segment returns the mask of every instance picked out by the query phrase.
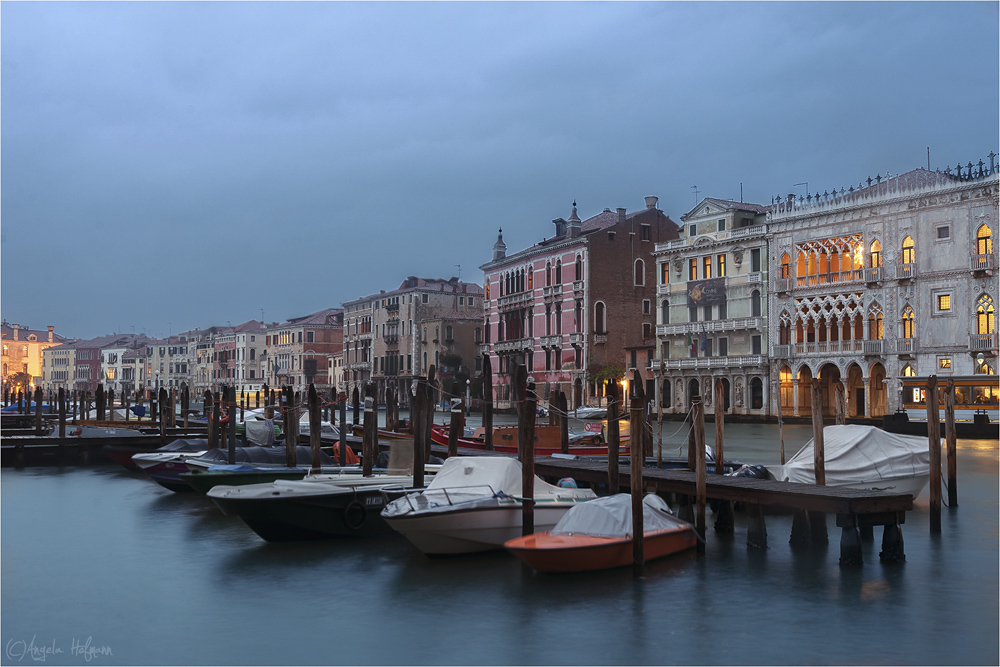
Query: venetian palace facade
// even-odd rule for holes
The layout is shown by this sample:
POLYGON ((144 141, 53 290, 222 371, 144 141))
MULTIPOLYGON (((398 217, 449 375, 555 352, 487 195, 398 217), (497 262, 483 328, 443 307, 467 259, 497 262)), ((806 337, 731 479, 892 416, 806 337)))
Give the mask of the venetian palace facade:
POLYGON ((997 230, 998 200, 996 156, 991 154, 989 162, 942 172, 918 169, 893 177, 887 173, 851 189, 798 199, 791 196, 772 205, 767 222, 770 238, 771 296, 768 302, 771 400, 780 400, 784 414, 808 415, 811 408, 809 386, 814 377, 821 381, 824 412, 832 412, 834 383, 845 383, 849 416, 879 417, 898 409, 903 376, 995 374, 997 346, 995 323, 997 255, 993 240, 997 230))

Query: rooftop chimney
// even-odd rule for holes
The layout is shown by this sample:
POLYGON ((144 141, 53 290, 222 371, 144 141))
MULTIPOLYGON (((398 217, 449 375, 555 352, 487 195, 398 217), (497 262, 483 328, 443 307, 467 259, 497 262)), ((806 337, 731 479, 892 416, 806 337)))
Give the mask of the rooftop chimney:
POLYGON ((626 208, 619 207, 617 208, 618 218, 618 224, 624 224, 626 219, 626 208))
POLYGON ((48 331, 48 342, 53 342, 53 336, 54 326, 49 326, 47 327, 48 331))
POLYGON ((18 342, 19 338, 19 324, 12 324, 13 332, 13 340, 18 342))
POLYGON ((647 196, 644 198, 645 204, 647 209, 654 209, 656 206, 658 201, 658 197, 654 196, 647 196))

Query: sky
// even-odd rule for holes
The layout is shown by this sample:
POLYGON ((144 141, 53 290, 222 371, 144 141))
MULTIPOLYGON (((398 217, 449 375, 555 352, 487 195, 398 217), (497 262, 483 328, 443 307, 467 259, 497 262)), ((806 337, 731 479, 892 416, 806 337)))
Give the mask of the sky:
POLYGON ((0 1, 0 313, 6 321, 79 339, 132 331, 155 337, 254 319, 280 322, 398 286, 408 275, 481 281, 500 227, 510 253, 553 235, 552 219, 568 217, 576 200, 581 219, 614 208, 640 209, 647 194, 676 222, 706 196, 769 204, 772 197, 850 187, 870 177, 928 166, 942 169, 1000 153, 1000 4, 955 2, 830 3, 616 2, 384 2, 20 2, 0 1))

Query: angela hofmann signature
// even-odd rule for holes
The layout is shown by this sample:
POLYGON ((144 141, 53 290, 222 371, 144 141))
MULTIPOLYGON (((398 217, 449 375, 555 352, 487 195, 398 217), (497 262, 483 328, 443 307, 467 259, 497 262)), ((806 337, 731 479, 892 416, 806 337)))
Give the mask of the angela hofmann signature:
MULTIPOLYGON (((26 659, 31 662, 45 662, 50 658, 54 659, 58 656, 67 654, 65 650, 59 645, 55 639, 48 643, 39 643, 36 636, 32 636, 31 641, 9 639, 5 647, 5 657, 10 660, 22 663, 26 659)), ((101 656, 113 656, 112 647, 105 645, 94 645, 92 636, 88 636, 84 641, 73 637, 69 650, 69 655, 82 659, 86 662, 90 662, 101 656)))

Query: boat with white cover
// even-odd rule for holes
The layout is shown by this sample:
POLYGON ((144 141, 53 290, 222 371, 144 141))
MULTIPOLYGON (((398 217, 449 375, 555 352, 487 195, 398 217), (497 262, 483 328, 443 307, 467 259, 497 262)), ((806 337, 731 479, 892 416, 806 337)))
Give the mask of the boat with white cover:
MULTIPOLYGON (((478 552, 502 548, 505 542, 522 534, 522 469, 520 461, 504 457, 454 457, 447 460, 425 490, 407 494, 388 503, 381 514, 385 521, 427 555, 440 555, 478 552)), ((551 485, 534 476, 534 526, 537 531, 550 530, 571 507, 598 497, 591 489, 565 488, 551 485)))
MULTIPOLYGON (((927 438, 891 433, 873 426, 848 424, 825 426, 823 432, 826 485, 909 494, 916 498, 929 481, 929 450, 927 438)), ((814 440, 810 439, 784 466, 768 466, 768 470, 777 480, 811 484, 815 484, 814 457, 814 440)))
MULTIPOLYGON (((633 537, 632 496, 628 494, 616 494, 577 505, 569 510, 551 531, 516 538, 505 543, 507 549, 534 569, 541 572, 576 572, 600 570, 631 565, 633 561, 633 537)), ((642 501, 643 525, 643 561, 647 562, 696 547, 696 535, 692 525, 676 517, 663 499, 654 494, 647 494, 642 501)))

